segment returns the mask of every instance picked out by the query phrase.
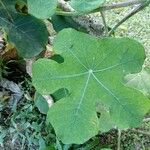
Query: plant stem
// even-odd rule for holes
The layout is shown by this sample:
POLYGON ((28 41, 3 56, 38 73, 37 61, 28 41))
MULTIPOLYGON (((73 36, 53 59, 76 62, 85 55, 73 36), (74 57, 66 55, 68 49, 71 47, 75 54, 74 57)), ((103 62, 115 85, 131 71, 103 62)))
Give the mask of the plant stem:
POLYGON ((143 134, 149 136, 150 136, 150 132, 144 131, 137 129, 132 129, 132 131, 143 134))
POLYGON ((114 4, 112 4, 100 7, 100 9, 104 11, 107 10, 115 9, 123 7, 129 7, 127 6, 137 5, 143 3, 143 0, 128 0, 130 1, 116 3, 114 4))
POLYGON ((74 11, 61 11, 63 10, 59 11, 61 10, 56 10, 55 13, 56 15, 67 16, 81 16, 85 14, 81 13, 74 11))
POLYGON ((110 36, 122 23, 123 23, 131 17, 143 9, 147 6, 149 5, 150 1, 148 0, 144 3, 140 4, 136 7, 132 9, 132 11, 128 14, 114 26, 109 33, 110 36))
MULTIPOLYGON (((132 5, 136 5, 144 3, 144 2, 148 0, 129 0, 125 2, 121 2, 113 4, 105 5, 101 6, 97 9, 96 9, 91 12, 87 12, 86 14, 95 13, 100 11, 98 10, 104 11, 118 8, 132 6, 132 5)), ((58 1, 60 6, 63 8, 67 8, 69 10, 65 11, 61 11, 63 10, 56 11, 57 16, 58 15, 69 16, 78 16, 85 15, 85 13, 78 12, 76 11, 70 6, 69 5, 68 3, 63 1, 64 0, 60 0, 58 1)))
POLYGON ((102 19, 104 27, 106 37, 107 35, 108 37, 108 28, 106 22, 105 15, 103 11, 101 9, 100 12, 102 19))
POLYGON ((117 146, 117 150, 121 150, 121 131, 122 130, 118 129, 118 139, 117 146))
POLYGON ((142 122, 149 122, 150 120, 150 118, 146 118, 142 120, 144 121, 142 122))

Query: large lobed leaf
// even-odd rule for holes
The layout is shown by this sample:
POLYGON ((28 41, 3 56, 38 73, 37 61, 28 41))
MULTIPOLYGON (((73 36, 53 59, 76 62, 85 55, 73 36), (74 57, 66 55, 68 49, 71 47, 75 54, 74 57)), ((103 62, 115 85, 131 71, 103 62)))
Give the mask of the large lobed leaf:
POLYGON ((50 59, 39 59, 33 66, 33 83, 37 90, 42 94, 50 94, 61 88, 67 88, 70 94, 57 102, 50 108, 47 117, 47 121, 51 123, 54 128, 57 135, 65 144, 74 143, 79 144, 83 143, 98 133, 101 128, 104 131, 114 126, 118 127, 120 129, 124 129, 140 125, 143 117, 150 107, 150 101, 140 92, 134 89, 127 87, 123 84, 124 76, 130 73, 135 73, 140 71, 145 58, 144 48, 136 41, 126 38, 110 38, 98 39, 91 36, 72 29, 64 29, 57 36, 54 43, 54 49, 56 53, 61 55, 64 59, 64 62, 60 64, 50 59), (104 124, 99 121, 108 121, 104 119, 103 114, 110 120, 106 128, 103 127, 104 124), (98 109, 100 105, 105 106, 105 108, 109 113, 107 114, 98 109), (97 112, 102 113, 99 119, 97 112))
POLYGON ((3 27, 8 35, 8 38, 9 42, 13 43, 15 46, 17 50, 19 55, 26 58, 30 58, 35 56, 45 49, 45 45, 47 44, 48 38, 48 32, 44 23, 40 20, 34 17, 34 16, 23 14, 16 12, 15 7, 15 0, 10 1, 2 0, 0 2, 0 26, 3 27))
POLYGON ((71 5, 76 11, 83 12, 89 12, 100 7, 105 1, 106 0, 71 0, 70 5, 71 3, 71 5))
POLYGON ((27 0, 29 13, 33 15, 38 18, 43 19, 50 18, 55 12, 55 10, 57 6, 57 0, 27 0))

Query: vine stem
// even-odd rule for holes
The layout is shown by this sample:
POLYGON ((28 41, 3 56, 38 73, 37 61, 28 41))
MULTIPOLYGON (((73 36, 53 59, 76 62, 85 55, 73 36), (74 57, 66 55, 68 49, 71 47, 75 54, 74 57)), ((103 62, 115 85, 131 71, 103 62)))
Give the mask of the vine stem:
POLYGON ((143 2, 131 10, 131 12, 129 13, 121 20, 113 27, 109 33, 109 36, 122 24, 127 20, 137 13, 143 9, 147 6, 149 5, 150 1, 150 0, 147 0, 143 2))
POLYGON ((132 129, 132 131, 143 134, 149 136, 150 136, 150 132, 144 131, 137 129, 132 129))
MULTIPOLYGON (((93 12, 86 13, 87 14, 92 13, 99 12, 99 10, 104 11, 118 8, 131 6, 134 5, 142 4, 143 2, 143 0, 129 0, 125 2, 120 2, 112 4, 100 6, 99 8, 92 11, 93 12)), ((58 15, 69 16, 76 16, 85 15, 85 13, 78 12, 77 12, 66 2, 63 1, 65 0, 59 0, 58 3, 61 8, 66 8, 63 10, 68 10, 66 11, 56 11, 57 16, 58 15)), ((144 0, 145 3, 146 0, 144 0)))
POLYGON ((107 35, 108 37, 108 29, 106 21, 104 12, 101 10, 100 11, 100 12, 102 19, 104 27, 106 37, 107 35))
POLYGON ((150 120, 150 118, 146 118, 142 120, 144 121, 142 122, 149 122, 150 120))
POLYGON ((105 5, 99 8, 104 11, 107 10, 115 9, 123 7, 129 7, 127 6, 137 5, 143 3, 143 0, 129 0, 125 2, 120 2, 108 5, 105 5))
POLYGON ((118 129, 118 137, 117 146, 117 150, 121 150, 121 131, 122 130, 118 129))

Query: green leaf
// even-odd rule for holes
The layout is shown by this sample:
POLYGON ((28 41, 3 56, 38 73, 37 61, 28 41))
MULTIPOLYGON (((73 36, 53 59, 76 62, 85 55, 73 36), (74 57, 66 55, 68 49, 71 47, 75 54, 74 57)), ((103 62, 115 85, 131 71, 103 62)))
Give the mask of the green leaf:
POLYGON ((86 29, 79 24, 75 22, 72 18, 73 17, 68 17, 56 15, 53 15, 51 19, 51 21, 56 32, 58 32, 64 29, 65 28, 73 28, 79 31, 86 32, 87 32, 86 29))
POLYGON ((9 13, 9 11, 13 11, 16 12, 15 6, 16 2, 16 0, 0 0, 0 9, 5 9, 6 12, 9 13))
POLYGON ((38 18, 42 19, 46 19, 51 17, 55 12, 55 10, 57 6, 57 0, 37 0, 39 1, 33 0, 27 0, 28 7, 29 13, 33 15, 38 18))
POLYGON ((103 132, 108 132, 110 129, 115 128, 115 124, 111 117, 110 112, 108 111, 104 112, 101 114, 100 120, 99 118, 99 122, 100 126, 99 124, 100 128, 100 131, 103 132))
POLYGON ((67 89, 63 88, 62 88, 58 90, 51 95, 52 96, 54 101, 57 101, 69 95, 69 91, 67 89))
POLYGON ((106 0, 91 0, 93 1, 89 0, 71 0, 70 5, 71 3, 71 5, 76 11, 83 12, 89 12, 100 7, 105 1, 106 0))
POLYGON ((49 146, 44 149, 45 150, 56 150, 54 146, 49 146))
POLYGON ((45 98, 40 94, 36 92, 35 95, 35 99, 34 99, 36 107, 38 108, 41 113, 46 114, 47 114, 49 107, 49 106, 45 98))
POLYGON ((16 12, 15 7, 15 0, 0 0, 0 26, 5 27, 7 27, 9 23, 9 22, 13 20, 13 17, 11 13, 12 11, 15 12, 16 12))
POLYGON ((29 58, 33 57, 37 55, 44 50, 48 40, 48 32, 44 23, 36 18, 30 15, 18 14, 15 14, 15 16, 12 23, 11 21, 8 30, 8 40, 14 44, 20 56, 27 58, 29 58))
POLYGON ((64 58, 64 62, 60 64, 50 59, 39 59, 33 66, 33 84, 40 93, 44 94, 53 93, 60 88, 64 88, 68 89, 70 94, 66 97, 56 102, 49 110, 47 117, 47 121, 51 123, 54 128, 57 135, 62 141, 63 143, 68 144, 74 143, 79 144, 83 143, 100 132, 99 131, 99 120, 96 108, 97 103, 103 103, 110 112, 111 118, 115 123, 115 126, 120 129, 124 129, 137 126, 141 124, 143 117, 150 107, 150 101, 140 92, 134 89, 126 87, 123 83, 123 77, 129 73, 136 73, 140 71, 145 58, 145 54, 143 46, 137 42, 128 38, 109 38, 99 39, 72 29, 63 29, 57 36, 55 40, 53 49, 64 58))
POLYGON ((134 88, 141 91, 142 92, 146 95, 150 97, 150 68, 148 67, 144 68, 141 72, 134 74, 128 74, 125 78, 126 85, 134 88))
POLYGON ((9 42, 13 43, 15 46, 17 50, 19 55, 26 58, 30 58, 35 56, 37 55, 44 50, 48 40, 48 32, 44 23, 40 20, 30 15, 20 14, 22 13, 17 13, 15 9, 15 0, 7 0, 9 1, 3 0, 4 1, 1 0, 0 3, 0 26, 3 27, 8 35, 8 38, 9 42))
POLYGON ((45 150, 46 149, 46 145, 45 141, 41 136, 39 139, 39 150, 45 150))
POLYGON ((111 113, 110 109, 109 109, 105 106, 106 105, 102 103, 98 103, 97 106, 97 111, 99 114, 100 115, 99 120, 99 128, 101 132, 108 132, 110 129, 115 128, 115 124, 113 120, 113 118, 111 118, 111 113))

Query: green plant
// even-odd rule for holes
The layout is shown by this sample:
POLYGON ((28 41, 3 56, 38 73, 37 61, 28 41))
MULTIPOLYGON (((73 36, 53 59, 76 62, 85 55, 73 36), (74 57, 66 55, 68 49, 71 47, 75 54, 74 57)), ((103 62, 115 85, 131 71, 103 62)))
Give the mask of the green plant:
POLYGON ((133 89, 126 87, 123 83, 123 77, 129 73, 140 72, 145 56, 143 47, 137 42, 126 38, 119 39, 115 38, 110 38, 98 39, 71 29, 67 29, 60 32, 54 42, 54 49, 56 53, 61 55, 64 59, 64 62, 60 64, 52 60, 44 59, 38 60, 33 66, 33 83, 37 90, 44 95, 49 94, 63 87, 67 88, 70 93, 64 100, 60 100, 49 109, 47 120, 54 126, 57 136, 61 138, 63 142, 67 144, 74 143, 80 144, 83 143, 93 136, 97 134, 99 130, 104 127, 103 123, 107 124, 108 120, 112 120, 112 124, 108 129, 116 126, 121 129, 135 127, 139 125, 145 113, 149 110, 150 106, 149 100, 141 93, 133 89), (102 113, 101 114, 100 118, 97 117, 96 112, 102 113), (67 41, 64 39, 70 39, 67 41), (105 115, 108 111, 109 113, 105 115))
MULTIPOLYGON (((144 8, 150 3, 149 0, 140 1, 140 0, 116 4, 117 5, 104 5, 105 0, 97 0, 91 1, 87 0, 81 1, 71 0, 70 4, 72 7, 68 6, 65 1, 49 0, 40 0, 37 2, 33 0, 28 0, 23 3, 28 9, 28 12, 24 11, 19 12, 15 9, 15 5, 20 4, 20 0, 0 0, 0 25, 7 34, 7 40, 15 46, 20 56, 26 58, 31 58, 36 56, 44 50, 48 40, 48 32, 44 23, 41 19, 47 19, 51 21, 51 15, 59 15, 67 17, 63 19, 57 16, 57 22, 64 22, 64 26, 58 29, 68 28, 59 32, 53 43, 54 56, 59 55, 62 61, 60 63, 57 58, 45 59, 40 59, 33 64, 33 83, 43 102, 43 95, 49 95, 61 89, 65 89, 69 91, 57 96, 60 100, 55 103, 49 110, 47 116, 47 122, 52 124, 59 139, 66 144, 82 144, 95 135, 100 131, 104 132, 116 127, 120 130, 121 129, 136 127, 140 125, 144 116, 148 111, 150 107, 150 103, 147 97, 139 91, 125 85, 124 77, 131 73, 133 74, 141 71, 143 63, 145 59, 145 54, 143 46, 136 41, 126 38, 120 38, 110 37, 116 28, 130 17, 144 8), (74 24, 66 22, 76 16, 81 16, 94 12, 100 12, 102 17, 105 33, 101 35, 101 39, 80 32, 69 28, 74 27, 79 30, 74 24), (127 6, 137 4, 136 8, 111 29, 109 30, 105 20, 104 11, 115 8, 127 6)), ((37 105, 41 112, 47 113, 47 104, 46 107, 46 111, 40 108, 41 101, 37 105)), ((52 16, 53 25, 56 23, 52 16)))
POLYGON ((10 43, 14 44, 17 50, 19 55, 26 58, 30 58, 35 56, 39 54, 45 47, 46 42, 47 44, 48 39, 48 35, 46 27, 44 23, 40 20, 28 14, 21 13, 17 12, 15 8, 16 0, 1 0, 0 3, 0 25, 4 30, 7 34, 7 38, 10 43))

